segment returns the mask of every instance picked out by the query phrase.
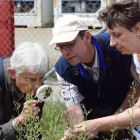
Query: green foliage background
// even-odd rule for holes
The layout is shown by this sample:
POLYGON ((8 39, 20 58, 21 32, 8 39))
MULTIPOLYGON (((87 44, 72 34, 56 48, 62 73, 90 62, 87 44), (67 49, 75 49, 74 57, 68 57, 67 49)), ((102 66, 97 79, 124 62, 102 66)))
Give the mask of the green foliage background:
POLYGON ((67 126, 66 119, 65 120, 66 116, 66 108, 63 102, 59 101, 60 100, 53 102, 50 98, 50 100, 46 102, 43 110, 43 115, 41 121, 41 132, 43 136, 43 140, 60 140, 62 137, 65 130, 67 126))

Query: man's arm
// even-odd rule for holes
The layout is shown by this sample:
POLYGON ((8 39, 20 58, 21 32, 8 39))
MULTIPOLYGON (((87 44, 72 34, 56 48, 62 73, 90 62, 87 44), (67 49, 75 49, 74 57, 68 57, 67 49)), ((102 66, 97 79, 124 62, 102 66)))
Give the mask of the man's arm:
POLYGON ((67 108, 67 117, 68 125, 71 127, 74 125, 79 123, 83 121, 84 119, 83 111, 80 104, 75 104, 77 105, 73 105, 67 108))
POLYGON ((78 87, 76 85, 72 84, 65 80, 57 73, 56 73, 59 84, 61 89, 61 93, 66 105, 67 109, 67 113, 68 125, 71 126, 74 124, 78 123, 82 121, 84 116, 83 113, 82 107, 81 107, 80 103, 83 99, 84 98, 78 90, 78 87))
POLYGON ((16 139, 16 134, 12 123, 14 119, 11 119, 10 121, 2 125, 0 125, 0 139, 12 140, 16 140, 17 138, 16 139))

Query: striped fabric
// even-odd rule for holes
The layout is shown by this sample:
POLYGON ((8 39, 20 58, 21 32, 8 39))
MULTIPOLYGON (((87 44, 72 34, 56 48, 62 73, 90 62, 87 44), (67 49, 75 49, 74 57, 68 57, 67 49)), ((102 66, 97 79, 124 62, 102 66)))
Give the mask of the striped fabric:
MULTIPOLYGON (((131 72, 133 77, 134 77, 135 81, 136 84, 140 85, 140 81, 138 73, 136 71, 136 67, 133 61, 131 68, 131 72)), ((140 126, 136 126, 138 127, 134 127, 132 130, 133 133, 137 139, 138 140, 140 140, 140 126)), ((137 55, 137 57, 139 57, 138 59, 140 60, 140 55, 137 55)))
POLYGON ((132 129, 133 133, 137 139, 138 140, 140 140, 140 128, 138 127, 136 127, 132 129))
POLYGON ((134 76, 135 82, 136 84, 140 85, 140 81, 139 76, 136 71, 136 67, 133 61, 132 63, 131 68, 131 73, 133 78, 134 76))

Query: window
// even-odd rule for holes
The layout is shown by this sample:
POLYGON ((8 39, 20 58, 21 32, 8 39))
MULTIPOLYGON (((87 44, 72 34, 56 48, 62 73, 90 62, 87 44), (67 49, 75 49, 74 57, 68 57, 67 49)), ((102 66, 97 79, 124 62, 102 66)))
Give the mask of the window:
POLYGON ((101 6, 101 0, 62 0, 62 13, 93 13, 97 12, 97 11, 101 6))
POLYGON ((17 13, 34 13, 34 0, 14 0, 14 12, 17 13))

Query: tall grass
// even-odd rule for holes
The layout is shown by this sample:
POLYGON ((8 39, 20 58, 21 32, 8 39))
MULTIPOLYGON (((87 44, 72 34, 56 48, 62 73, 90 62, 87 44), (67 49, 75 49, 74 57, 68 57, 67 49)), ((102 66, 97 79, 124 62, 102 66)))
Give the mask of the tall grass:
MULTIPOLYGON (((26 128, 25 126, 26 129, 23 129, 26 131, 24 137, 26 136, 26 139, 29 140, 38 140, 38 134, 42 133, 42 140, 60 140, 63 136, 64 132, 68 127, 66 113, 66 108, 64 102, 58 99, 55 101, 51 98, 45 102, 45 104, 43 110, 43 112, 41 120, 35 124, 34 121, 34 120, 29 122, 31 122, 31 125, 27 124, 25 124, 26 128)), ((132 90, 133 88, 133 93, 131 98, 131 102, 129 102, 131 106, 135 106, 134 105, 136 101, 134 96, 136 92, 136 87, 134 83, 133 83, 131 87, 132 90)), ((115 138, 117 134, 115 133, 116 127, 113 127, 115 128, 111 131, 112 133, 111 140, 115 140, 115 138)), ((78 140, 86 140, 87 138, 83 136, 78 136, 80 137, 76 139, 78 140)), ((130 116, 130 119, 132 119, 131 126, 131 128, 134 127, 133 120, 133 116, 130 116)), ((86 112, 85 108, 84 110, 86 115, 87 113, 87 116, 89 112, 86 112)), ((22 140, 22 137, 18 137, 19 139, 17 140, 22 140)), ((134 138, 133 134, 131 132, 132 138, 132 139, 134 138)), ((18 105, 16 103, 16 105, 18 109, 18 105)), ((116 118, 117 120, 117 115, 116 118)), ((70 139, 73 140, 75 139, 70 139)))
POLYGON ((43 110, 43 115, 41 121, 41 132, 43 136, 43 140, 60 140, 62 138, 63 134, 66 129, 67 125, 66 121, 65 117, 66 119, 66 109, 64 103, 58 100, 58 101, 53 102, 53 100, 50 100, 46 102, 43 110))

